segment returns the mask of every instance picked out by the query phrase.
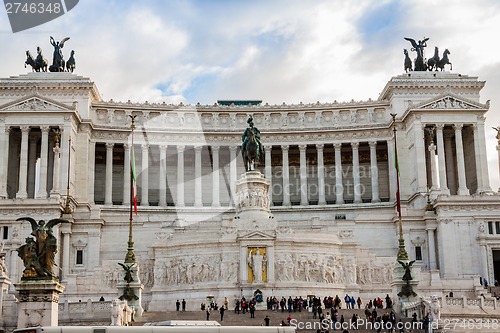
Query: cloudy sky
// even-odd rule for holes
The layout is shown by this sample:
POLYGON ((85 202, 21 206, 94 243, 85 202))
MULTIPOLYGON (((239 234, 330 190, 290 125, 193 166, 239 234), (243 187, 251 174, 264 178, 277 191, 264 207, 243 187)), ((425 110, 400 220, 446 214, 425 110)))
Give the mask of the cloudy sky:
POLYGON ((13 34, 5 10, 0 10, 0 78, 25 73, 24 62, 26 49, 36 54, 36 46, 41 46, 47 58, 51 58, 52 48, 49 42, 49 35, 59 40, 67 36, 71 37, 63 49, 66 59, 71 49, 76 51, 77 74, 89 77, 96 83, 104 99, 176 103, 211 104, 218 99, 260 99, 271 104, 342 101, 376 99, 390 77, 403 73, 403 48, 410 48, 410 44, 403 37, 418 39, 429 36, 427 56, 435 46, 450 49, 454 72, 478 77, 487 82, 481 96, 481 102, 492 99, 486 126, 488 156, 493 189, 500 187, 494 126, 500 125, 500 43, 497 33, 500 29, 500 0, 404 0, 399 1, 365 0, 140 0, 81 0, 75 8, 63 16, 36 28, 13 34))

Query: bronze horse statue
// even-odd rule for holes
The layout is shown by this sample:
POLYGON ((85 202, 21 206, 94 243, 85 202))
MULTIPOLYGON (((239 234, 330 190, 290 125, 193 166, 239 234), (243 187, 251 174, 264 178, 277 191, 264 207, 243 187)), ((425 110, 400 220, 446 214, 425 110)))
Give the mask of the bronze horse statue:
POLYGON ((36 59, 32 56, 29 50, 26 53, 27 58, 25 62, 25 67, 26 69, 26 65, 30 65, 32 67, 32 71, 40 72, 40 70, 41 70, 46 73, 48 65, 47 60, 42 57, 40 51, 36 59))
POLYGON ((448 55, 451 54, 449 50, 447 49, 445 49, 444 53, 443 51, 443 56, 439 61, 437 64, 437 68, 440 68, 442 72, 444 70, 444 66, 448 64, 450 65, 450 72, 452 69, 452 64, 449 60, 448 55))
POLYGON ((437 71, 438 68, 437 65, 439 63, 440 59, 439 55, 439 51, 438 47, 435 47, 434 57, 428 59, 427 63, 428 67, 428 70, 431 71, 434 69, 437 71))
POLYGON ((73 73, 74 69, 76 68, 76 64, 74 56, 75 52, 73 49, 70 54, 70 58, 68 59, 66 63, 66 67, 67 71, 73 73))
POLYGON ((253 130, 245 131, 246 135, 246 146, 242 150, 242 154, 246 171, 250 171, 254 170, 255 161, 259 161, 261 153, 260 155, 261 150, 260 145, 253 130))
POLYGON ((413 71, 412 66, 412 62, 408 54, 408 53, 407 49, 404 49, 405 60, 404 61, 404 68, 405 72, 412 71, 413 71))

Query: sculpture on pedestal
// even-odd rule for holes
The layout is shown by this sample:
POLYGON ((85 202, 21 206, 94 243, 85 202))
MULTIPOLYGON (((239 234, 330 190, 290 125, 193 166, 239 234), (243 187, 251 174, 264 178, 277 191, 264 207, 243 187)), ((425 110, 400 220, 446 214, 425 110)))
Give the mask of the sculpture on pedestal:
POLYGON ((255 249, 255 254, 253 254, 253 250, 251 249, 248 255, 248 264, 252 270, 253 276, 253 282, 258 283, 262 283, 263 281, 263 272, 264 272, 267 261, 266 257, 261 254, 259 248, 255 249))
POLYGON ((430 299, 430 301, 423 298, 421 298, 422 302, 424 305, 426 310, 426 314, 428 315, 431 322, 438 321, 440 320, 440 310, 441 306, 438 298, 436 295, 432 295, 430 299))
POLYGON ((413 279, 411 275, 411 268, 415 261, 415 260, 407 262, 399 260, 398 259, 398 263, 403 267, 405 271, 402 280, 406 282, 406 284, 402 286, 402 290, 398 294, 398 296, 403 297, 401 296, 409 297, 418 295, 413 291, 412 285, 411 287, 410 282, 413 279))
POLYGON ((242 141, 241 149, 246 171, 250 171, 254 170, 254 166, 255 162, 259 160, 264 153, 263 145, 260 140, 260 131, 254 126, 253 122, 253 118, 251 115, 246 122, 250 125, 244 132, 242 136, 242 141))
POLYGON ((25 266, 22 279, 37 278, 51 279, 54 277, 53 268, 55 261, 55 255, 57 252, 57 240, 53 233, 52 228, 60 223, 69 221, 57 218, 50 220, 46 225, 44 220, 41 220, 37 223, 33 218, 27 217, 23 217, 16 220, 19 221, 30 221, 32 228, 32 235, 37 239, 35 240, 30 237, 26 238, 26 243, 17 249, 19 257, 21 257, 25 266))
POLYGON ((408 41, 412 44, 413 48, 411 50, 416 52, 417 53, 417 57, 415 61, 414 71, 425 71, 427 70, 427 66, 424 61, 424 48, 427 47, 426 41, 430 39, 428 38, 424 38, 423 40, 419 40, 418 43, 413 39, 404 37, 406 38, 403 38, 408 41))

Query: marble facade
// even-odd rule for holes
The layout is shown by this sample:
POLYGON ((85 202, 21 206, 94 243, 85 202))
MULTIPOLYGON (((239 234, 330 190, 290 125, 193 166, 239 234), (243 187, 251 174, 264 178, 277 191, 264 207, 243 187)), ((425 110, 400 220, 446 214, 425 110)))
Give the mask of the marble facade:
POLYGON ((58 228, 60 279, 65 288, 60 300, 115 299, 121 278, 118 262, 122 262, 127 248, 131 150, 134 149, 138 182, 139 213, 134 218, 135 251, 140 268, 143 308, 150 310, 174 309, 175 299, 187 299, 189 309, 196 309, 210 295, 219 300, 250 296, 259 288, 267 296, 358 294, 363 298, 393 294, 391 286, 397 250, 396 177, 391 113, 396 113, 404 236, 410 259, 414 260, 421 295, 442 295, 452 290, 467 295, 473 292, 479 275, 494 280, 495 251, 500 248, 500 197, 489 188, 484 121, 490 105, 479 100, 484 83, 476 77, 445 72, 395 75, 386 85, 377 100, 289 105, 176 105, 103 101, 95 84, 88 78, 68 73, 35 73, 0 79, 0 156, 5 162, 0 165, 0 233, 11 281, 19 282, 23 266, 15 250, 30 233, 29 226, 15 222, 17 217, 29 215, 38 220, 59 216, 65 203, 68 177, 73 223, 58 228), (238 147, 250 113, 261 132, 266 151, 258 174, 246 176, 238 147), (130 115, 137 115, 133 147, 130 142, 130 115), (240 188, 243 178, 259 185, 240 188), (433 211, 426 211, 428 187, 433 211), (54 129, 61 133, 59 146, 54 129), (262 258, 254 257, 258 248, 262 258), (261 275, 253 271, 261 266, 261 275))

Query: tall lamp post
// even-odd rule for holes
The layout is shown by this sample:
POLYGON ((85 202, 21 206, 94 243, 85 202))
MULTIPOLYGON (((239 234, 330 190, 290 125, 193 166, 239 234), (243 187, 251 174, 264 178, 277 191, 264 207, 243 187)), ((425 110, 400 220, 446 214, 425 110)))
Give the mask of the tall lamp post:
POLYGON ((393 122, 394 144, 395 157, 396 179, 396 183, 397 187, 396 192, 396 203, 399 221, 399 238, 398 242, 399 244, 399 248, 397 256, 397 260, 408 260, 408 254, 405 248, 405 243, 403 235, 402 220, 401 208, 400 195, 400 187, 399 170, 397 148, 397 140, 396 117, 397 114, 391 113, 392 118, 393 122))
POLYGON ((130 115, 131 119, 131 154, 132 158, 131 159, 132 163, 130 175, 130 198, 129 221, 129 232, 127 252, 125 259, 125 263, 132 264, 136 264, 136 259, 134 251, 133 230, 133 215, 134 197, 137 193, 134 193, 135 168, 134 145, 134 139, 135 121, 136 115, 130 115))

